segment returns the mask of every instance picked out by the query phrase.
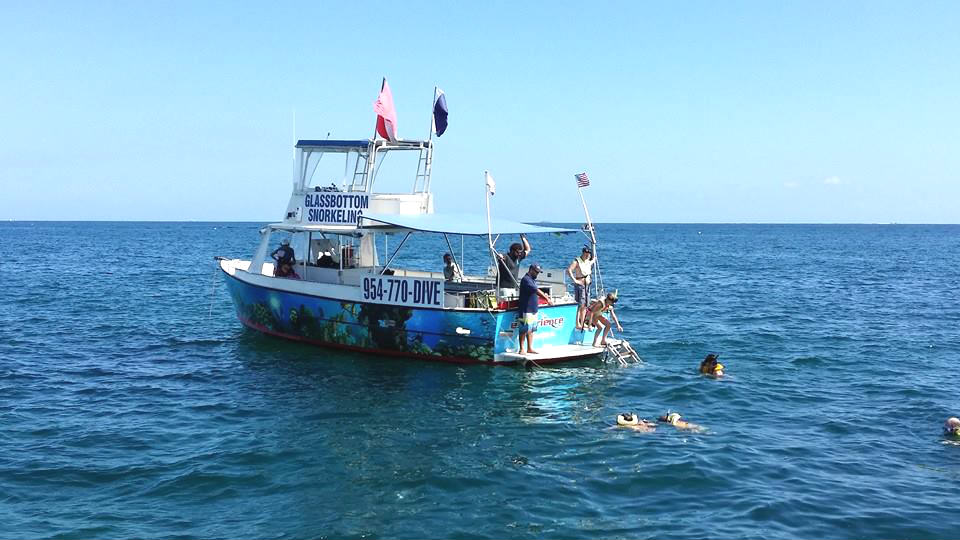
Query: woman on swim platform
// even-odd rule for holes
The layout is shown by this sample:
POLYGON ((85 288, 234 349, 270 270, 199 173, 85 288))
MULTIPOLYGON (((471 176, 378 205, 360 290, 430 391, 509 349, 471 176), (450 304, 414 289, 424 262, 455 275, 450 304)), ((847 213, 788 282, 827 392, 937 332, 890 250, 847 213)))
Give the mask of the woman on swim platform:
POLYGON ((613 308, 614 304, 618 301, 618 293, 615 289, 614 293, 609 293, 602 299, 593 300, 589 308, 590 327, 594 327, 598 326, 602 327, 602 332, 598 329, 594 337, 593 343, 593 347, 604 347, 607 345, 606 338, 611 330, 611 322, 603 315, 604 311, 609 313, 619 332, 624 331, 617 317, 613 308))

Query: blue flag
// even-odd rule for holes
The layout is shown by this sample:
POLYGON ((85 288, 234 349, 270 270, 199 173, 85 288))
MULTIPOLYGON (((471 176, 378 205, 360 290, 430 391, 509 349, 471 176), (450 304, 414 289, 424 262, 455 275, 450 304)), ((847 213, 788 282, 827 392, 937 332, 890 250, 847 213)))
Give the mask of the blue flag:
POLYGON ((448 124, 448 109, 443 91, 438 89, 438 94, 434 106, 435 131, 438 137, 444 133, 448 124))

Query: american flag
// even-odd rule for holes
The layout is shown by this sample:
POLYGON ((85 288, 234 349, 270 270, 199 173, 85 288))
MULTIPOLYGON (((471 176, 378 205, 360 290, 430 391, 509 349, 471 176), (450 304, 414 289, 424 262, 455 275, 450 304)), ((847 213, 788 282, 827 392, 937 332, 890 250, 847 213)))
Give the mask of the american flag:
POLYGON ((590 185, 590 181, 588 176, 586 172, 582 172, 584 173, 575 174, 576 179, 578 188, 586 187, 590 185))

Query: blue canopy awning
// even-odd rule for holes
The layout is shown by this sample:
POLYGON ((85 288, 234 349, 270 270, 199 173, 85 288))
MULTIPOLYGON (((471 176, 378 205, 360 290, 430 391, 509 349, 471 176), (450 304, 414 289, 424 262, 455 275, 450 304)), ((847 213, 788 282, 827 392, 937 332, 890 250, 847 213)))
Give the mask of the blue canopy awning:
MULTIPOLYGON (((363 214, 366 226, 381 224, 410 230, 426 232, 478 236, 484 236, 488 234, 487 220, 485 216, 466 214, 432 214, 410 215, 378 214, 363 214)), ((579 232, 575 229, 555 228, 497 219, 492 219, 490 226, 490 232, 495 235, 508 234, 527 234, 550 233, 564 234, 579 232)))

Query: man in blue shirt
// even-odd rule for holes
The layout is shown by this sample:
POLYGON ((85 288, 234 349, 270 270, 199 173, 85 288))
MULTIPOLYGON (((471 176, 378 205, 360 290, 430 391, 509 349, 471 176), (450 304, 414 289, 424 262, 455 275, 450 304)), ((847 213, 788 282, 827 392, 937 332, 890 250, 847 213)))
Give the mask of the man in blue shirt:
POLYGON ((538 352, 532 349, 533 334, 536 322, 540 297, 544 298, 548 305, 553 305, 548 295, 539 290, 536 281, 537 276, 541 273, 542 269, 539 264, 533 263, 520 281, 518 304, 520 322, 519 329, 519 353, 523 355, 524 343, 526 341, 527 354, 537 354, 538 352))
POLYGON ((295 263, 295 253, 292 247, 290 247, 290 239, 283 239, 280 247, 271 253, 271 257, 276 261, 274 269, 274 276, 279 277, 290 277, 283 268, 288 264, 291 268, 295 263))

